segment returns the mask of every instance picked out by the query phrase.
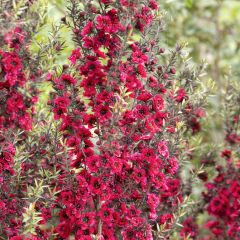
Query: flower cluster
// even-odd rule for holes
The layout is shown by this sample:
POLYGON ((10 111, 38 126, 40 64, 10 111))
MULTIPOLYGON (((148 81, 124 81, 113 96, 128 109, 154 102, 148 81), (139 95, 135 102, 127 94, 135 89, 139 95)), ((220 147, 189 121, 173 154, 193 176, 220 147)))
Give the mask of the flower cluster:
POLYGON ((226 238, 239 239, 240 226, 239 222, 240 206, 239 198, 240 200, 240 182, 239 171, 240 167, 239 163, 239 159, 235 159, 238 156, 237 149, 239 146, 240 141, 239 140, 238 129, 237 127, 239 123, 239 113, 235 112, 232 120, 228 121, 226 132, 226 143, 229 145, 221 152, 221 156, 225 161, 224 166, 220 165, 216 166, 217 175, 212 181, 205 184, 207 192, 202 193, 206 204, 206 207, 208 214, 213 217, 206 223, 206 227, 210 229, 213 234, 213 238, 223 236, 226 238))
POLYGON ((24 99, 24 97, 18 90, 19 87, 23 87, 26 82, 26 77, 23 71, 23 66, 20 58, 16 52, 9 52, 1 51, 0 56, 1 71, 2 79, 0 87, 1 89, 1 101, 3 105, 3 108, 1 108, 1 116, 0 125, 1 129, 10 128, 16 126, 22 129, 29 130, 31 127, 31 122, 30 115, 27 111, 31 103, 32 99, 24 99))
POLYGON ((79 9, 78 18, 75 13, 77 6, 74 2, 70 14, 74 24, 73 31, 78 48, 74 49, 69 59, 72 65, 63 67, 62 73, 52 78, 54 90, 50 102, 55 120, 61 120, 59 129, 63 135, 70 156, 57 166, 61 173, 58 180, 58 188, 60 192, 56 205, 59 210, 59 223, 55 230, 61 239, 67 239, 70 235, 74 235, 76 239, 92 239, 93 235, 101 239, 153 239, 157 234, 157 230, 160 225, 170 228, 174 213, 182 199, 181 186, 181 181, 178 174, 179 166, 179 150, 176 142, 179 137, 177 129, 178 123, 185 120, 184 110, 189 88, 185 90, 181 84, 186 81, 176 69, 177 65, 176 60, 181 51, 181 46, 177 46, 169 58, 168 62, 164 63, 164 49, 159 46, 158 36, 161 26, 161 21, 157 15, 157 5, 155 1, 121 1, 121 6, 117 2, 101 0, 97 6, 90 3, 83 4, 84 10, 79 9), (142 34, 142 41, 134 41, 134 34, 142 34), (176 75, 180 79, 177 84, 176 75), (153 29, 150 33, 146 29, 153 29))
POLYGON ((22 225, 22 207, 25 206, 25 201, 23 201, 26 182, 18 182, 19 176, 17 176, 20 169, 15 169, 14 159, 16 154, 16 148, 20 139, 23 140, 26 136, 26 132, 32 128, 32 113, 34 113, 33 105, 37 100, 35 88, 28 83, 29 81, 33 81, 35 77, 34 71, 29 75, 30 68, 29 64, 30 60, 29 52, 26 45, 27 39, 27 33, 19 26, 4 34, 4 43, 1 44, 0 55, 0 101, 1 105, 0 114, 0 194, 0 232, 1 236, 11 237, 17 234, 22 225), (17 133, 21 130, 21 134, 17 133))
POLYGON ((198 174, 198 178, 201 179, 204 184, 205 190, 202 194, 200 199, 201 201, 200 206, 196 207, 191 216, 185 220, 181 235, 185 237, 189 236, 194 239, 202 239, 206 240, 217 239, 231 239, 238 240, 240 236, 239 234, 240 230, 240 201, 239 203, 240 195, 240 182, 239 171, 240 167, 239 154, 239 106, 236 104, 239 100, 239 91, 232 87, 228 87, 226 91, 226 99, 231 94, 231 98, 225 100, 223 103, 224 107, 222 112, 225 129, 224 133, 225 139, 224 146, 220 145, 222 150, 219 154, 219 148, 217 150, 207 148, 207 157, 200 162, 207 168, 198 174), (197 223, 198 216, 203 214, 208 217, 204 217, 200 227, 197 223), (209 180, 208 180, 211 176, 207 169, 210 165, 213 169, 215 175, 209 180))
POLYGON ((240 192, 240 188, 239 169, 235 169, 231 163, 226 170, 220 166, 217 167, 218 175, 214 178, 212 182, 205 184, 208 191, 204 194, 204 198, 207 203, 207 210, 210 216, 214 217, 206 223, 206 227, 209 228, 215 237, 223 236, 223 234, 226 238, 239 239, 239 233, 240 229, 239 218, 240 202, 239 204, 240 192))
POLYGON ((207 210, 210 220, 204 225, 211 231, 207 239, 225 238, 239 239, 239 197, 240 192, 239 171, 239 163, 235 163, 240 138, 238 133, 239 113, 235 114, 232 120, 228 120, 226 140, 229 146, 220 154, 226 160, 224 166, 217 166, 218 175, 209 182, 207 173, 201 172, 194 175, 204 181, 207 191, 202 195, 204 208, 197 206, 191 217, 182 217, 189 211, 182 211, 190 194, 181 173, 182 167, 190 152, 187 138, 201 130, 200 120, 205 113, 200 101, 194 99, 198 78, 201 74, 202 64, 196 72, 183 63, 182 44, 169 51, 164 49, 159 37, 163 27, 162 20, 158 5, 155 0, 100 0, 96 1, 88 0, 80 4, 75 1, 69 1, 68 15, 61 20, 72 29, 73 39, 76 45, 68 59, 69 63, 48 74, 45 84, 50 84, 53 90, 50 95, 47 108, 35 114, 34 105, 37 101, 38 92, 36 84, 43 74, 41 70, 41 51, 60 52, 62 43, 54 40, 45 48, 41 48, 36 58, 29 51, 29 31, 20 25, 5 33, 0 44, 0 159, 0 235, 9 240, 29 240, 66 239, 87 240, 98 239, 149 240, 161 238, 171 239, 173 232, 178 232, 180 238, 184 239, 189 238, 198 239, 202 233, 196 222, 196 212, 207 210))
POLYGON ((189 217, 185 219, 183 223, 183 227, 180 233, 180 236, 184 239, 188 238, 189 237, 193 238, 191 239, 196 239, 196 236, 197 238, 199 232, 198 225, 194 222, 197 220, 192 217, 189 217))

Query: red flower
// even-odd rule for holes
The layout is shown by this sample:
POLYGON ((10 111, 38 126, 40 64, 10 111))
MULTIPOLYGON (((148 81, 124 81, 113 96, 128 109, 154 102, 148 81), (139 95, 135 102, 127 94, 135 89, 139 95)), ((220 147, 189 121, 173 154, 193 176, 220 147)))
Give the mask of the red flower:
POLYGON ((60 197, 61 201, 64 205, 66 205, 70 204, 73 200, 73 195, 71 191, 64 191, 60 193, 60 197))
POLYGON ((225 149, 225 150, 221 152, 221 157, 223 157, 230 158, 232 154, 231 150, 225 149))
POLYGON ((65 238, 65 239, 69 237, 71 230, 70 223, 63 221, 61 223, 60 222, 56 228, 56 231, 59 235, 60 237, 65 238))
POLYGON ((166 224, 168 228, 171 224, 173 219, 173 215, 168 213, 167 214, 163 214, 160 218, 160 224, 166 224))
POLYGON ((134 169, 134 171, 132 177, 137 183, 143 182, 143 184, 146 180, 146 175, 145 170, 141 169, 134 169))
POLYGON ((169 157, 169 153, 168 148, 165 141, 162 141, 158 143, 158 150, 159 154, 165 158, 168 158, 169 157))
POLYGON ((65 113, 67 112, 67 108, 70 103, 70 101, 68 97, 66 95, 65 97, 57 96, 54 100, 55 107, 54 110, 54 115, 55 119, 58 119, 64 116, 64 112, 65 113))
POLYGON ((150 0, 149 3, 150 8, 154 9, 154 10, 158 9, 158 6, 155 0, 150 0))
POLYGON ((114 210, 105 206, 104 206, 100 209, 99 214, 99 215, 103 222, 108 225, 111 225, 113 220, 113 214, 114 210))
POLYGON ((71 55, 68 59, 70 60, 71 64, 75 64, 76 62, 76 60, 80 59, 81 55, 80 48, 76 48, 78 49, 74 49, 71 54, 71 55))
POLYGON ((152 98, 152 94, 149 92, 145 90, 141 91, 141 92, 138 96, 137 98, 138 100, 146 102, 147 101, 152 98))
POLYGON ((97 24, 96 26, 98 30, 103 30, 105 32, 110 33, 114 33, 118 31, 118 29, 113 26, 112 22, 110 17, 106 15, 104 17, 104 15, 102 16, 98 16, 96 19, 97 24))
POLYGON ((94 228, 90 227, 86 229, 81 229, 81 228, 77 230, 77 231, 75 235, 75 239, 88 240, 92 240, 91 234, 94 234, 95 231, 94 228))
POLYGON ((178 162, 176 158, 174 157, 170 157, 168 160, 169 167, 168 167, 167 171, 171 174, 173 175, 177 173, 178 169, 178 162))
POLYGON ((102 182, 98 177, 93 176, 92 175, 91 180, 89 188, 90 186, 90 190, 93 194, 100 195, 105 187, 102 182))
POLYGON ((74 79, 71 75, 67 74, 62 74, 60 78, 60 82, 61 81, 65 83, 74 84, 76 83, 76 79, 74 79))
POLYGON ((154 194, 148 194, 147 197, 147 202, 149 206, 151 209, 151 210, 155 210, 159 204, 159 197, 158 197, 154 194))
POLYGON ((214 215, 217 216, 222 217, 224 216, 227 209, 228 203, 228 202, 227 198, 223 197, 223 194, 221 197, 217 196, 212 199, 208 207, 208 211, 209 213, 214 215))
POLYGON ((141 104, 137 105, 134 111, 136 118, 142 119, 143 118, 148 115, 149 111, 149 109, 147 105, 139 105, 141 104))
POLYGON ((97 106, 96 105, 95 112, 95 116, 101 120, 106 120, 111 119, 109 118, 113 115, 112 114, 110 110, 109 106, 103 105, 102 104, 97 106))
POLYGON ((10 240, 23 240, 23 237, 21 236, 13 236, 15 237, 11 237, 10 240))
POLYGON ((98 156, 92 156, 88 157, 85 159, 86 163, 86 165, 90 171, 90 172, 95 173, 97 172, 100 166, 100 157, 98 156))
POLYGON ((17 54, 13 52, 13 53, 4 52, 2 55, 2 57, 1 62, 3 67, 3 71, 6 73, 17 74, 23 68, 22 61, 21 63, 20 59, 17 54))
POLYGON ((142 78, 146 78, 147 76, 146 71, 143 65, 142 64, 138 64, 137 69, 137 70, 139 74, 142 78))
POLYGON ((112 168, 113 173, 120 173, 122 171, 123 163, 122 159, 121 158, 113 157, 110 159, 110 163, 112 168))
POLYGON ((109 4, 113 1, 111 0, 101 0, 102 3, 107 4, 109 4))
POLYGON ((82 30, 81 33, 82 36, 86 36, 86 35, 90 34, 93 29, 93 27, 94 25, 92 21, 88 21, 87 23, 82 30))
POLYGON ((77 225, 81 227, 81 229, 88 229, 90 227, 94 226, 96 222, 96 216, 95 212, 87 212, 80 214, 80 217, 78 216, 79 221, 78 219, 77 224, 77 225))
POLYGON ((186 93, 184 89, 180 88, 177 92, 177 96, 176 94, 175 99, 177 102, 182 102, 186 97, 186 93))
POLYGON ((152 100, 153 100, 153 109, 156 111, 161 111, 164 107, 164 100, 161 95, 155 95, 152 100))
POLYGON ((222 235, 223 231, 224 230, 220 227, 220 223, 217 221, 209 221, 204 225, 208 228, 211 229, 211 230, 214 234, 218 236, 222 235))
POLYGON ((181 236, 184 237, 191 236, 189 237, 195 238, 198 234, 198 227, 193 218, 194 217, 189 217, 183 222, 183 226, 184 226, 180 233, 181 236))
POLYGON ((25 31, 24 33, 23 31, 20 27, 16 27, 16 28, 11 31, 10 31, 4 35, 4 42, 9 45, 10 48, 19 49, 20 45, 23 45, 25 41, 26 35, 25 31))

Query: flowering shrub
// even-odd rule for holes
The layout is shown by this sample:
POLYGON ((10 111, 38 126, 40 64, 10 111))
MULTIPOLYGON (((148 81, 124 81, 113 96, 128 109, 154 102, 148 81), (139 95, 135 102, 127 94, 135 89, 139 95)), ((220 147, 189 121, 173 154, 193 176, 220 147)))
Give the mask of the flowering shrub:
MULTIPOLYGON (((1 26, 0 39, 0 101, 1 105, 0 114, 0 233, 1 237, 14 237, 23 226, 22 208, 26 206, 25 195, 28 182, 21 179, 24 178, 24 163, 19 164, 16 160, 17 149, 20 143, 25 140, 28 133, 32 128, 34 111, 34 104, 37 100, 37 95, 38 91, 35 84, 41 73, 31 57, 28 47, 30 36, 30 30, 20 21, 14 19, 14 12, 12 11, 12 6, 2 1, 0 14, 1 18, 5 13, 5 26, 8 26, 7 20, 11 22, 13 28, 9 29, 5 29, 1 26)), ((26 17, 26 13, 22 13, 22 17, 26 17)))
POLYGON ((239 135, 239 106, 236 104, 239 100, 239 87, 238 83, 231 81, 224 93, 225 98, 222 105, 223 107, 222 115, 224 116, 225 134, 226 135, 224 145, 219 146, 216 153, 208 151, 207 154, 210 157, 205 157, 202 161, 206 169, 197 176, 203 181, 205 189, 202 193, 202 202, 200 206, 196 208, 193 214, 185 220, 183 224, 184 226, 181 231, 181 234, 184 238, 189 236, 194 239, 239 239, 240 226, 239 223, 239 213, 240 209, 239 200, 240 181, 239 176, 239 144, 240 140, 239 135), (215 169, 213 179, 207 180, 209 179, 207 167, 212 165, 215 169), (203 220, 201 224, 198 224, 198 219, 204 212, 208 217, 203 220))
POLYGON ((72 27, 77 48, 72 53, 69 58, 70 66, 64 65, 61 73, 52 76, 54 91, 51 96, 50 104, 56 120, 60 120, 59 130, 64 138, 64 142, 69 150, 68 157, 58 164, 57 168, 60 172, 58 180, 58 189, 60 193, 55 206, 59 209, 59 223, 56 227, 56 231, 61 239, 66 239, 74 233, 76 239, 152 239, 161 235, 170 236, 170 230, 174 222, 174 214, 182 200, 181 181, 178 174, 181 163, 178 159, 180 155, 179 141, 181 132, 178 126, 181 122, 187 122, 188 116, 194 116, 189 107, 194 110, 188 96, 194 88, 190 80, 197 79, 202 69, 194 73, 187 68, 182 69, 177 58, 181 56, 182 46, 178 46, 169 54, 164 54, 164 49, 160 46, 159 37, 162 25, 157 5, 155 1, 132 2, 126 1, 119 3, 112 1, 100 1, 96 5, 91 2, 78 5, 75 1, 69 8, 69 17, 63 18, 64 22, 72 27), (134 40, 137 34, 141 36, 140 40, 134 40), (160 225, 164 231, 159 233, 160 225))
POLYGON ((211 238, 235 239, 239 239, 240 226, 239 222, 240 205, 239 201, 240 197, 239 192, 240 191, 239 164, 239 145, 240 141, 239 128, 239 106, 236 104, 239 100, 239 95, 238 86, 234 81, 231 85, 227 87, 226 96, 232 95, 230 98, 226 97, 224 106, 225 128, 226 136, 224 149, 220 155, 224 160, 223 165, 217 165, 216 168, 217 174, 212 181, 205 184, 207 192, 202 193, 206 204, 206 210, 211 217, 205 226, 212 232, 211 238))
POLYGON ((34 80, 35 76, 34 74, 30 75, 27 68, 23 65, 29 64, 30 61, 25 43, 25 31, 18 27, 4 34, 5 44, 9 46, 10 50, 1 49, 0 54, 1 78, 0 86, 1 102, 0 132, 1 142, 0 174, 1 190, 1 231, 8 236, 16 234, 17 230, 21 225, 21 207, 24 202, 20 200, 23 196, 22 192, 19 193, 15 192, 25 188, 13 180, 16 176, 16 172, 14 169, 14 157, 16 153, 15 145, 18 143, 17 137, 25 138, 25 131, 29 131, 32 126, 32 113, 34 113, 33 105, 37 100, 34 89, 27 85, 28 79, 34 80), (22 134, 17 136, 17 130, 22 130, 22 134))
POLYGON ((213 182, 206 184, 206 187, 208 191, 204 196, 204 198, 207 204, 207 210, 210 216, 214 217, 206 223, 206 227, 210 229, 213 234, 213 239, 217 237, 230 238, 235 239, 239 239, 239 232, 240 228, 239 221, 239 190, 240 186, 239 177, 239 169, 237 169, 230 163, 226 170, 219 166, 217 167, 218 173, 217 177, 214 178, 213 182))
MULTIPOLYGON (((73 0, 68 1, 68 13, 60 20, 71 31, 75 46, 65 63, 60 66, 55 61, 63 49, 64 41, 57 36, 58 27, 53 27, 53 38, 49 37, 49 44, 42 46, 36 51, 33 34, 44 21, 40 16, 28 14, 32 6, 32 1, 19 1, 13 3, 7 0, 2 3, 7 11, 0 12, 0 18, 6 17, 4 27, 0 35, 0 177, 0 234, 3 239, 17 240, 30 239, 36 240, 53 239, 102 239, 193 239, 239 239, 239 233, 239 157, 239 110, 236 103, 239 98, 234 98, 233 104, 227 105, 226 137, 227 147, 220 153, 225 163, 216 167, 217 175, 213 171, 213 181, 205 171, 192 170, 191 177, 195 179, 200 178, 205 184, 206 191, 202 195, 198 205, 193 201, 194 195, 184 177, 185 162, 191 160, 194 165, 194 149, 189 142, 202 130, 200 119, 205 116, 199 82, 204 66, 193 70, 184 54, 184 44, 177 44, 174 49, 165 49, 161 36, 164 27, 161 10, 155 0, 146 1, 128 0, 115 1, 111 0, 86 1, 79 3, 73 0), (209 214, 203 231, 198 225, 198 214, 205 211, 209 214), (46 106, 41 101, 41 91, 47 84, 51 90, 46 106), (17 9, 22 9, 17 13, 13 13, 17 9)), ((203 165, 211 165, 207 158, 202 161, 203 165)))

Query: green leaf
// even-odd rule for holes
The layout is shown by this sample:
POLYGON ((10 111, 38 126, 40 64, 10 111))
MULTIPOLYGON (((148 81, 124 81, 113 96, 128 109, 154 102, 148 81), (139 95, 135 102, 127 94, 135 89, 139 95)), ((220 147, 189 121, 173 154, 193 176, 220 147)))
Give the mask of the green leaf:
POLYGON ((191 0, 185 0, 185 4, 187 8, 192 8, 193 4, 193 1, 191 0))

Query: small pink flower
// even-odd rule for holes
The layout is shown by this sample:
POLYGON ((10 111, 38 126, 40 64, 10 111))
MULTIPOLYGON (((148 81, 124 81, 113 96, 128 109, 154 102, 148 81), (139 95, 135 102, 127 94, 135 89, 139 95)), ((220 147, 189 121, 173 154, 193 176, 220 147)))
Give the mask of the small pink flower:
POLYGON ((161 141, 158 145, 158 150, 159 154, 165 158, 168 158, 169 157, 169 153, 168 148, 165 141, 161 141))

